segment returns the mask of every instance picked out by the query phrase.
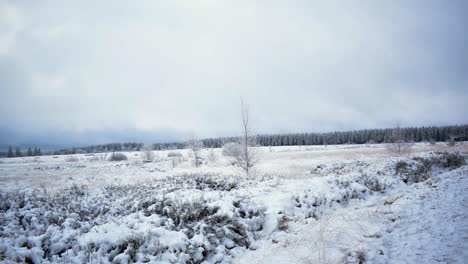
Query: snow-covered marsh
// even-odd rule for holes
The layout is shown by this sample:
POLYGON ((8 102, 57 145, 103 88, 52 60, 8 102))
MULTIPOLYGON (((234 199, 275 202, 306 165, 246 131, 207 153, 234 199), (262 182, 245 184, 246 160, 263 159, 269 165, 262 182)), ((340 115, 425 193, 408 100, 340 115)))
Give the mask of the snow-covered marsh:
POLYGON ((467 144, 461 144, 452 149, 442 145, 416 144, 414 157, 397 158, 388 156, 381 145, 357 146, 359 145, 261 148, 261 160, 253 176, 247 178, 221 154, 220 150, 215 150, 216 159, 208 159, 209 150, 202 150, 203 165, 195 169, 190 150, 175 150, 183 156, 168 157, 169 151, 155 151, 155 161, 143 163, 139 152, 125 153, 129 160, 115 162, 107 161, 102 154, 74 155, 74 159, 64 156, 45 156, 38 158, 22 158, 2 159, 0 166, 0 261, 7 263, 26 262, 41 263, 339 263, 462 263, 466 258, 467 212, 466 207, 468 166, 462 164, 466 160, 467 144), (431 152, 448 150, 461 152, 455 158, 444 153, 431 152))

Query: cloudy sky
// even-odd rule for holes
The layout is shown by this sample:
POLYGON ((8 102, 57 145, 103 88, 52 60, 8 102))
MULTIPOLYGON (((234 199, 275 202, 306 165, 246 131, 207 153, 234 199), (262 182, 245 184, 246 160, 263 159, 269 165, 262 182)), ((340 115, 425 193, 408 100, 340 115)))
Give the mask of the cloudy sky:
POLYGON ((0 0, 0 143, 36 142, 53 144, 100 143, 125 140, 156 141, 178 140, 193 134, 199 137, 236 135, 239 131, 241 95, 249 105, 255 132, 262 133, 322 131, 394 126, 397 121, 403 125, 459 124, 468 123, 468 1, 287 1, 223 0, 71 1, 50 1, 0 0))

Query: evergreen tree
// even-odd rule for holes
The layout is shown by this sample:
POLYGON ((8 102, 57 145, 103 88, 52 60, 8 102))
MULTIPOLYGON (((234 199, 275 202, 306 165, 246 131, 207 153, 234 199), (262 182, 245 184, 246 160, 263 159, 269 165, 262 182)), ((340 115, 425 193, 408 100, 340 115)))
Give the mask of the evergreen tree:
POLYGON ((15 152, 15 156, 18 157, 22 157, 23 156, 20 148, 18 147, 16 147, 15 152))
POLYGON ((27 151, 26 156, 33 156, 33 152, 31 148, 29 147, 27 151))
POLYGON ((34 156, 41 156, 41 152, 40 148, 34 148, 34 156))
POLYGON ((7 157, 15 157, 15 155, 13 151, 13 148, 10 146, 9 146, 7 154, 7 157))

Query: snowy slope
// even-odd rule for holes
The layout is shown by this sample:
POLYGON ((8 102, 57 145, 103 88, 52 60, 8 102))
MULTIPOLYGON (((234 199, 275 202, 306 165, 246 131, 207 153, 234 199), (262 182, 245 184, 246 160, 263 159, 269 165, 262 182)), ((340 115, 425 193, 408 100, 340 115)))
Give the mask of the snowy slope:
MULTIPOLYGON (((138 153, 126 153, 130 160, 110 163, 96 155, 76 155, 77 162, 65 157, 52 157, 3 159, 0 163, 0 261, 6 263, 26 262, 39 263, 125 263, 133 262, 168 263, 463 263, 467 256, 467 166, 457 167, 448 157, 462 157, 428 152, 433 146, 419 144, 416 148, 418 158, 397 158, 386 155, 379 146, 282 147, 262 150, 262 161, 256 169, 255 176, 247 178, 216 149, 217 160, 205 162, 201 167, 195 168, 189 150, 178 150, 184 156, 175 164, 163 151, 154 153, 158 156, 157 162, 143 163, 138 153)), ((464 151, 467 145, 460 145, 455 149, 464 151)), ((204 150, 203 155, 208 156, 208 150, 204 150)))

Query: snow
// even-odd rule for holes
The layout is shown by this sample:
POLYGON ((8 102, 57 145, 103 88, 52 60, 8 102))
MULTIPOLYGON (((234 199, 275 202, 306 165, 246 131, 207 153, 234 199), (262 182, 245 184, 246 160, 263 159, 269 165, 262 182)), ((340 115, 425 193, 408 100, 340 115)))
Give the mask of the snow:
POLYGON ((389 249, 387 258, 397 263, 465 263, 468 258, 468 245, 466 240, 468 232, 468 196, 468 166, 464 166, 458 169, 437 175, 431 181, 417 184, 409 192, 405 192, 399 199, 392 204, 391 216, 398 218, 394 223, 388 223, 387 234, 384 238, 383 244, 389 249))
MULTIPOLYGON (((409 157, 390 157, 381 145, 344 145, 259 148, 260 162, 255 169, 254 176, 247 178, 221 154, 221 149, 214 149, 216 161, 208 161, 209 150, 202 149, 203 164, 196 168, 190 150, 155 151, 155 162, 143 162, 140 152, 127 152, 128 161, 111 162, 104 159, 103 154, 75 155, 76 159, 70 159, 65 156, 43 156, 39 158, 0 159, 0 262, 11 263, 27 261, 35 263, 81 263, 86 262, 119 263, 140 262, 163 263, 185 263, 190 260, 200 263, 463 263, 468 259, 466 238, 468 234, 467 210, 468 166, 453 168, 440 166, 440 160, 431 167, 429 178, 416 178, 424 181, 404 183, 394 166, 402 161, 411 164, 406 173, 415 173, 423 161, 409 157), (179 152, 175 166, 172 157, 166 157, 169 152, 179 152)), ((416 144, 413 156, 429 159, 443 155, 430 151, 468 152, 468 144, 464 143, 450 149, 442 145, 416 144)))

